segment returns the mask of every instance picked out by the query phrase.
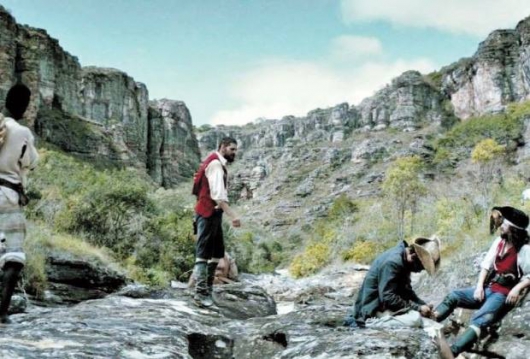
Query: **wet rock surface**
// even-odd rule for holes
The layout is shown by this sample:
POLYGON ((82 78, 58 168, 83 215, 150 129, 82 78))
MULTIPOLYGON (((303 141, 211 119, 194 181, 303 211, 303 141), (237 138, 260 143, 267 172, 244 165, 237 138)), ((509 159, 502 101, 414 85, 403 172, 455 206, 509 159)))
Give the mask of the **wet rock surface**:
POLYGON ((210 309, 197 308, 192 302, 191 294, 184 284, 175 283, 174 288, 158 290, 135 284, 128 285, 116 293, 100 299, 90 300, 71 306, 41 307, 32 302, 24 313, 12 315, 13 324, 1 328, 3 334, 0 340, 0 357, 5 358, 239 358, 437 358, 437 349, 423 331, 406 329, 389 332, 381 330, 353 330, 342 326, 342 321, 352 302, 352 287, 364 274, 364 270, 353 270, 329 271, 311 279, 296 281, 284 275, 243 276, 242 282, 215 287, 214 296, 217 306, 210 309), (288 309, 277 306, 276 300, 294 303, 288 309), (333 298, 322 294, 344 293, 333 298), (313 299, 304 301, 309 293, 313 299))

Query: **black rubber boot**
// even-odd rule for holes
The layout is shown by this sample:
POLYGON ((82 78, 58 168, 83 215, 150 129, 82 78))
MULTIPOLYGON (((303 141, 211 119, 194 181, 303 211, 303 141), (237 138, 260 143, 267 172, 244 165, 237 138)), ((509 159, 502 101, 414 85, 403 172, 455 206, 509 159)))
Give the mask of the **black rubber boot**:
POLYGON ((2 291, 1 295, 0 310, 0 323, 8 324, 12 322, 11 321, 8 315, 8 311, 12 296, 14 292, 19 276, 21 270, 23 266, 18 263, 7 263, 4 267, 3 272, 2 291))
POLYGON ((209 307, 213 305, 213 301, 209 292, 208 287, 208 283, 207 262, 196 262, 194 270, 194 275, 196 280, 194 300, 197 305, 203 307, 209 307))
POLYGON ((208 273, 207 281, 208 291, 211 296, 213 293, 213 285, 215 277, 215 273, 218 263, 216 262, 209 262, 207 266, 207 275, 208 273))
POLYGON ((451 351, 456 358, 459 354, 472 348, 474 344, 477 340, 478 336, 476 332, 473 328, 467 328, 465 332, 462 335, 458 336, 455 342, 451 347, 451 351))
POLYGON ((450 294, 444 298, 444 299, 436 308, 434 311, 436 314, 437 312, 435 320, 438 322, 440 322, 444 320, 450 315, 451 315, 456 308, 458 303, 456 298, 455 298, 450 294))

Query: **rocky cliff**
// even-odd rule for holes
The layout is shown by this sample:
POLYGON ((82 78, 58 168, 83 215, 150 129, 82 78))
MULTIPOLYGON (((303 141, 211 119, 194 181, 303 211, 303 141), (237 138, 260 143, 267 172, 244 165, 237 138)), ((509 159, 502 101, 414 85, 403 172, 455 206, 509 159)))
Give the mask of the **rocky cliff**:
POLYGON ((240 149, 286 147, 299 143, 313 143, 321 141, 328 141, 334 143, 340 142, 354 131, 376 131, 388 128, 393 128, 404 131, 412 131, 429 124, 444 125, 450 124, 454 119, 451 110, 447 108, 448 98, 441 93, 436 87, 417 71, 408 71, 396 78, 387 86, 370 97, 362 101, 357 107, 346 103, 340 104, 331 108, 311 110, 305 117, 286 116, 280 120, 262 120, 242 127, 234 126, 219 126, 199 134, 199 142, 202 153, 214 149, 221 136, 230 135, 238 139, 240 149))
POLYGON ((441 88, 443 92, 450 96, 456 116, 463 118, 481 114, 502 111, 509 102, 526 100, 530 98, 530 17, 521 21, 514 30, 498 30, 491 33, 480 45, 476 53, 470 58, 463 59, 441 70, 442 79, 441 88))
MULTIPOLYGON (((311 213, 320 213, 329 201, 329 197, 343 191, 360 196, 368 195, 378 188, 367 184, 380 182, 384 174, 384 166, 372 167, 376 162, 387 162, 400 155, 413 154, 427 156, 432 149, 426 144, 426 139, 436 135, 456 122, 473 116, 503 111, 508 103, 525 101, 530 98, 530 17, 519 23, 514 30, 498 30, 493 32, 479 46, 475 55, 452 64, 434 73, 423 75, 416 71, 408 71, 394 79, 388 85, 356 106, 345 103, 326 109, 317 109, 302 117, 287 116, 278 120, 259 120, 244 126, 218 126, 197 134, 202 155, 215 148, 220 137, 230 135, 238 140, 240 149, 239 162, 232 170, 231 184, 234 198, 261 200, 296 195, 288 207, 304 208, 311 213), (311 198, 309 210, 301 200, 305 197, 311 198), (313 197, 320 190, 322 198, 313 197)), ((283 213, 278 217, 270 223, 290 224, 301 219, 288 220, 283 213)), ((528 157, 528 146, 520 146, 518 153, 519 163, 528 157)), ((528 125, 524 134, 524 143, 528 143, 528 125)), ((299 210, 293 210, 293 214, 300 215, 299 210)))
POLYGON ((4 98, 12 85, 19 82, 24 84, 33 92, 26 116, 26 123, 35 129, 36 133, 47 141, 57 145, 67 151, 90 158, 104 159, 121 166, 134 166, 149 172, 158 184, 165 186, 173 186, 183 178, 191 176, 199 161, 198 151, 189 113, 184 103, 178 102, 174 105, 163 105, 167 108, 174 107, 179 110, 168 110, 160 117, 160 106, 155 102, 151 110, 146 86, 119 70, 93 67, 81 67, 77 58, 64 51, 60 45, 43 30, 17 24, 14 18, 0 6, 0 98, 4 98))

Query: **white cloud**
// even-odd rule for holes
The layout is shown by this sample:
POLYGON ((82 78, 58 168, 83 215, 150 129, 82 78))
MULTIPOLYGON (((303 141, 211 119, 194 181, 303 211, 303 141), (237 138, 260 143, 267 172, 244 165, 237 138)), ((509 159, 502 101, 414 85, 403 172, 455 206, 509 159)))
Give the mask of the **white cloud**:
POLYGON ((355 60, 363 57, 383 54, 383 49, 382 45, 379 38, 350 35, 344 35, 333 39, 331 51, 333 58, 340 60, 355 60))
POLYGON ((319 107, 329 107, 346 101, 357 105, 362 99, 371 95, 404 71, 414 69, 425 73, 434 70, 437 66, 428 59, 419 59, 414 61, 397 60, 391 63, 377 62, 369 62, 344 70, 337 70, 327 65, 310 62, 278 61, 265 63, 250 72, 243 74, 234 85, 232 95, 241 105, 233 109, 218 111, 213 117, 211 124, 242 125, 261 117, 270 118, 280 118, 286 115, 304 116, 309 111, 319 107))
POLYGON ((382 20, 398 25, 418 27, 428 27, 455 33, 464 33, 481 37, 498 28, 513 28, 517 22, 530 14, 530 1, 525 0, 387 0, 368 1, 364 0, 341 0, 341 7, 343 18, 347 22, 382 20))

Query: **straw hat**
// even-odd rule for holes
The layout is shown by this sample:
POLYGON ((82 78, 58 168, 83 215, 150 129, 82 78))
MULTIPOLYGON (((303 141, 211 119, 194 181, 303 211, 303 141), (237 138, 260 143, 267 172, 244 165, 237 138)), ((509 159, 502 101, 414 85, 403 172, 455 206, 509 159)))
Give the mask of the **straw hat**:
POLYGON ((441 259, 440 256, 440 249, 441 247, 439 238, 435 236, 430 237, 432 238, 426 238, 420 237, 415 239, 411 245, 414 249, 425 269, 431 276, 436 272, 440 264, 441 259))

